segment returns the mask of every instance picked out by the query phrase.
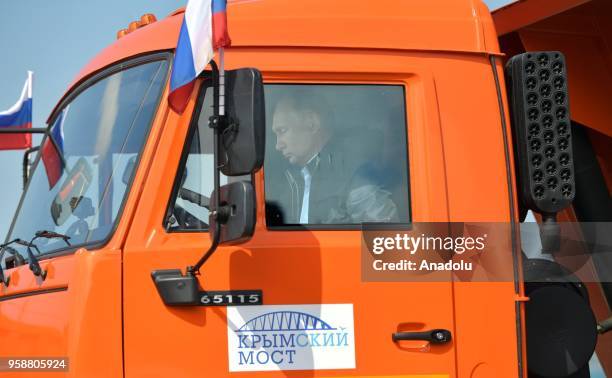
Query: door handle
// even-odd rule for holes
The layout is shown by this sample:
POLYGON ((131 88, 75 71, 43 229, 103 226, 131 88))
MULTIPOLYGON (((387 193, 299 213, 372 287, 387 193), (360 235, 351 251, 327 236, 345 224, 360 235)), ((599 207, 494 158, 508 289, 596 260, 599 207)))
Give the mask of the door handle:
POLYGON ((447 330, 443 329, 436 329, 432 330, 418 332, 397 332, 392 334, 392 338, 393 342, 408 340, 428 341, 433 344, 443 344, 451 341, 452 337, 451 332, 447 330))

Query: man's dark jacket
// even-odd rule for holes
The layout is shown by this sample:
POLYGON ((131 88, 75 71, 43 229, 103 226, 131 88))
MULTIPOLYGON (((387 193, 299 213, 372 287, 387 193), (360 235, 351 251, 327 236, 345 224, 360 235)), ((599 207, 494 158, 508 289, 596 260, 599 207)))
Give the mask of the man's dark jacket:
MULTIPOLYGON (((397 209, 390 197, 390 193, 383 188, 375 179, 361 173, 368 171, 360 168, 367 166, 374 157, 368 156, 365 150, 358 144, 353 143, 349 137, 326 144, 322 150, 308 163, 307 167, 311 175, 308 218, 308 224, 352 224, 364 222, 390 222, 397 221, 397 209)), ((267 208, 268 222, 273 225, 292 224, 299 224, 304 191, 304 181, 301 167, 288 165, 282 172, 282 177, 277 173, 274 179, 266 181, 267 186, 270 182, 273 188, 265 188, 268 195, 267 208)))

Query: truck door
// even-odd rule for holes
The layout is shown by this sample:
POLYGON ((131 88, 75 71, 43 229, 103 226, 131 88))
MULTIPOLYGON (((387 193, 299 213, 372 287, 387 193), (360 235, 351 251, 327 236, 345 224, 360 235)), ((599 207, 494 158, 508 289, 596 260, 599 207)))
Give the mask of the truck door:
MULTIPOLYGON (((212 91, 204 82, 188 133, 175 126, 166 128, 148 180, 157 184, 145 187, 124 251, 124 320, 125 370, 127 377, 195 376, 224 377, 241 372, 255 372, 258 377, 398 376, 409 377, 455 376, 455 352, 452 342, 434 345, 424 341, 392 341, 392 333, 444 329, 454 333, 452 289, 451 282, 367 282, 361 276, 362 223, 405 225, 416 220, 447 221, 447 213, 440 138, 435 107, 427 106, 424 98, 433 93, 433 83, 414 76, 404 81, 395 79, 384 82, 317 83, 277 82, 266 84, 267 151, 264 169, 250 177, 224 177, 221 184, 240 179, 252 180, 257 194, 257 225, 254 237, 246 244, 220 247, 200 271, 199 284, 209 295, 202 297, 201 307, 165 307, 150 277, 153 270, 192 266, 209 246, 207 201, 212 189, 212 133, 205 122, 211 114, 212 91), (171 157, 181 140, 187 140, 180 159, 171 157), (249 305, 258 301, 257 293, 262 292, 263 305, 249 305)), ((172 122, 186 122, 178 117, 172 122)))

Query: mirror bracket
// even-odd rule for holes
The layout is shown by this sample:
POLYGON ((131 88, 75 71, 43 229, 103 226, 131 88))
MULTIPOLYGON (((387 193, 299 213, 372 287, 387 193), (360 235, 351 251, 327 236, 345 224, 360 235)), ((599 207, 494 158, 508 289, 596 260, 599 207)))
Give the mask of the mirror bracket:
POLYGON ((159 294, 165 304, 173 306, 198 305, 198 295, 199 291, 198 282, 194 274, 189 272, 183 275, 179 269, 170 269, 166 270, 155 270, 150 274, 155 284, 159 294))
POLYGON ((209 117, 209 121, 208 125, 210 128, 219 130, 222 134, 227 128, 234 132, 237 131, 237 124, 230 116, 226 115, 214 115, 209 117))
MULTIPOLYGON (((228 145, 232 143, 233 139, 237 135, 238 129, 238 122, 234 119, 228 115, 214 115, 210 117, 209 116, 208 127, 216 131, 220 138, 220 142, 224 145, 228 145)), ((222 162, 218 168, 222 168, 225 166, 225 162, 222 162)), ((225 156, 225 160, 227 160, 227 156, 225 156)))
POLYGON ((212 216, 215 218, 216 222, 220 223, 222 225, 226 224, 229 219, 231 215, 231 206, 229 205, 224 205, 220 206, 218 211, 213 209, 212 216))

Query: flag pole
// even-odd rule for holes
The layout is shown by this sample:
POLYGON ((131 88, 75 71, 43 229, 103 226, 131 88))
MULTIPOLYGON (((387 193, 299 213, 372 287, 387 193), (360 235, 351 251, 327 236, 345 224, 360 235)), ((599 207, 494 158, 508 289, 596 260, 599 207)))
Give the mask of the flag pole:
POLYGON ((224 58, 224 48, 220 46, 219 51, 219 60, 220 64, 219 73, 219 116, 225 116, 225 81, 224 58))

